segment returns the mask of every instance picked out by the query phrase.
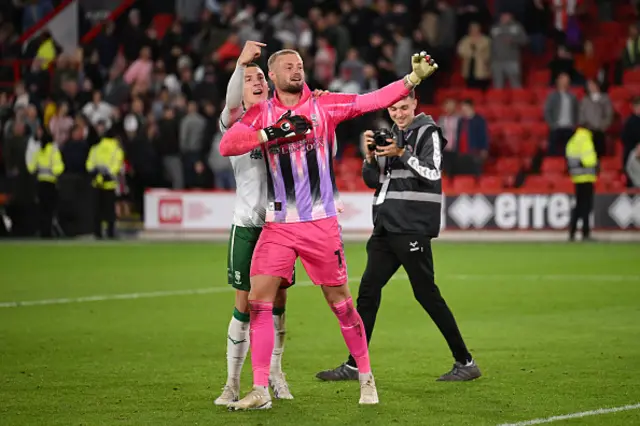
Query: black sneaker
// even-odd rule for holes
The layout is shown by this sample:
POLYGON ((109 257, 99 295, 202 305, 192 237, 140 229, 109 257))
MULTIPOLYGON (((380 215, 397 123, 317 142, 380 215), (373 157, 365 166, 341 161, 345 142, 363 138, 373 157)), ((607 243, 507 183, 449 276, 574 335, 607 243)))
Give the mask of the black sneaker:
POLYGON ((334 369, 322 371, 316 374, 316 378, 325 381, 336 381, 359 380, 358 368, 352 367, 345 363, 342 364, 334 369))
POLYGON ((482 375, 480 370, 476 364, 475 361, 471 361, 471 364, 465 365, 459 362, 455 362, 453 366, 452 370, 446 373, 437 379, 437 381, 469 381, 478 378, 482 375))

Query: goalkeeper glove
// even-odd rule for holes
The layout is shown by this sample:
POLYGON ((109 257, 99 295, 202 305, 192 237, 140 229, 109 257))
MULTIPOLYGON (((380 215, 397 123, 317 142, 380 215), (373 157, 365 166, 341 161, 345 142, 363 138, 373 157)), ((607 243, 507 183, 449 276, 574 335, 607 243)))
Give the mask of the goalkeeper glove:
POLYGON ((424 51, 423 51, 418 54, 414 54, 412 57, 412 71, 407 77, 410 83, 415 86, 419 84, 423 80, 427 78, 433 74, 438 68, 438 66, 432 58, 424 51))
POLYGON ((282 138, 291 138, 297 136, 302 136, 309 133, 312 127, 312 123, 306 117, 298 115, 292 116, 290 110, 289 110, 279 118, 277 122, 273 125, 265 128, 261 130, 263 141, 271 141, 282 138))

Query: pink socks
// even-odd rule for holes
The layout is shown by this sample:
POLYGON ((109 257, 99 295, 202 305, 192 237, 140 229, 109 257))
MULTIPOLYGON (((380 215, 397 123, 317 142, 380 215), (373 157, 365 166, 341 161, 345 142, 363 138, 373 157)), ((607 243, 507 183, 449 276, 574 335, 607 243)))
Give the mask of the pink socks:
POLYGON ((338 319, 345 342, 351 354, 355 360, 360 374, 366 374, 371 372, 370 362, 368 349, 364 327, 360 316, 355 308, 351 296, 350 298, 330 306, 338 319))
POLYGON ((254 386, 259 386, 268 387, 268 384, 271 358, 274 346, 274 340, 275 336, 274 323, 272 315, 273 307, 273 303, 269 302, 255 301, 249 301, 250 309, 250 338, 251 358, 254 386))

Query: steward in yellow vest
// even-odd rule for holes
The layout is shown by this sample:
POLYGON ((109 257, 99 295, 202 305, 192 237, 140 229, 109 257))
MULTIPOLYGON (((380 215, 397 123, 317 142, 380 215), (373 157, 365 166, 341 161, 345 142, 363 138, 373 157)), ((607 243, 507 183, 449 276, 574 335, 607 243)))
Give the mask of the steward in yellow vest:
POLYGON ((29 172, 36 175, 37 179, 37 192, 39 207, 39 233, 41 238, 52 238, 53 222, 58 203, 58 197, 57 182, 58 178, 64 171, 64 166, 61 154, 57 146, 48 135, 43 135, 40 148, 30 161, 27 167, 29 172))
POLYGON ((570 176, 575 186, 575 192, 576 202, 572 214, 570 226, 570 241, 574 241, 577 228, 578 218, 582 219, 582 234, 583 240, 590 240, 590 230, 589 217, 593 208, 594 192, 594 184, 597 179, 599 164, 593 141, 593 136, 591 131, 583 127, 579 127, 566 145, 566 157, 570 176))
POLYGON ((103 221, 107 221, 107 236, 110 238, 115 238, 115 229, 116 211, 115 213, 117 177, 123 167, 124 161, 124 153, 120 145, 118 140, 112 137, 107 132, 107 136, 103 137, 99 143, 92 147, 89 153, 86 165, 87 170, 93 178, 92 184, 94 188, 94 235, 100 240, 103 236, 103 221))

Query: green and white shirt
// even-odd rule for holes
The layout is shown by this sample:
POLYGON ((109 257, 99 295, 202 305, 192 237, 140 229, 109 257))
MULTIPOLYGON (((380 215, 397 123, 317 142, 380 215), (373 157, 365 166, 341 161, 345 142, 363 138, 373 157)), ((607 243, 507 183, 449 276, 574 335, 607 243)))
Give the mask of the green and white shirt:
MULTIPOLYGON (((256 148, 252 152, 237 156, 230 157, 236 184, 236 196, 234 205, 233 224, 244 227, 262 227, 265 222, 267 195, 267 171, 261 148, 256 148)), ((242 98, 244 75, 244 67, 237 66, 228 83, 226 99, 226 104, 220 117, 220 129, 223 134, 234 123, 242 117, 245 112, 242 103, 242 98)))

